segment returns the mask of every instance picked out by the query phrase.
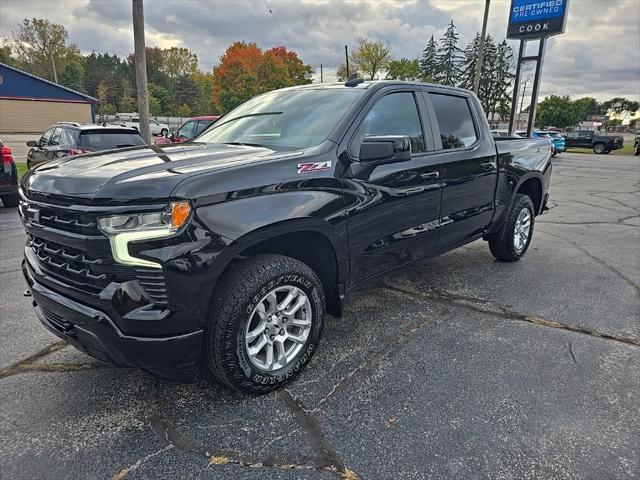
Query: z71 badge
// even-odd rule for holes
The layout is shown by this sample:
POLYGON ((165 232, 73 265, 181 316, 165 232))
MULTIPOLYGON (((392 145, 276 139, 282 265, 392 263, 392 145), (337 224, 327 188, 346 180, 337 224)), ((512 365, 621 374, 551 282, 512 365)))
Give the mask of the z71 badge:
POLYGON ((312 173, 324 171, 331 169, 331 161, 326 161, 322 162, 311 162, 298 164, 298 174, 308 173, 312 173))

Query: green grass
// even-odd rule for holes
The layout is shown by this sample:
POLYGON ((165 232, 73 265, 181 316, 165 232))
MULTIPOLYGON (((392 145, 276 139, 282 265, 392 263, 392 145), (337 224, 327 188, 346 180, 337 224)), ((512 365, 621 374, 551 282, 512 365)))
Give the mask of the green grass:
POLYGON ((20 179, 28 169, 26 163, 16 163, 16 165, 18 173, 18 178, 20 179))
MULTIPOLYGON (((609 155, 634 155, 634 147, 633 142, 626 142, 622 149, 614 150, 609 155)), ((579 153, 594 154, 593 150, 588 148, 575 148, 571 147, 567 149, 567 152, 572 153, 579 153)))

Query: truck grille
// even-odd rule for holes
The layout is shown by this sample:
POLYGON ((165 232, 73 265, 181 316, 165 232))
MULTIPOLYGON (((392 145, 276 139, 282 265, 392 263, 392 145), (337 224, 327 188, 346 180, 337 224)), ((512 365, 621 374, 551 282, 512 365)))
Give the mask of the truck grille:
POLYGON ((136 279, 135 271, 128 267, 116 264, 112 259, 91 257, 77 249, 67 246, 29 234, 28 242, 38 259, 41 267, 46 270, 48 274, 62 281, 80 289, 92 293, 98 293, 113 281, 119 282, 136 279))
POLYGON ((167 305, 167 289, 162 269, 141 268, 122 265, 114 261, 111 255, 108 239, 97 229, 97 214, 81 212, 56 204, 54 205, 22 200, 19 211, 28 232, 27 243, 37 258, 39 266, 46 274, 65 284, 91 294, 98 294, 112 282, 120 283, 137 279, 154 303, 161 306, 167 305))

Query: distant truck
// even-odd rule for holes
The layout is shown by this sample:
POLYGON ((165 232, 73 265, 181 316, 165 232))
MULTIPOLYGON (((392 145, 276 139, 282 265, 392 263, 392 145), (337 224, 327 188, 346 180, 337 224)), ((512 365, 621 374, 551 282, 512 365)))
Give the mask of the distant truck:
POLYGON ((566 148, 592 148, 595 154, 607 154, 614 150, 623 148, 624 140, 622 136, 604 135, 597 131, 585 130, 575 130, 564 135, 566 148))
MULTIPOLYGON (((138 114, 135 113, 131 114, 124 114, 120 113, 115 115, 115 123, 118 124, 139 130, 139 126, 140 122, 138 114)), ((167 124, 161 123, 153 119, 149 119, 149 123, 150 133, 154 136, 166 136, 169 131, 169 127, 167 124)))

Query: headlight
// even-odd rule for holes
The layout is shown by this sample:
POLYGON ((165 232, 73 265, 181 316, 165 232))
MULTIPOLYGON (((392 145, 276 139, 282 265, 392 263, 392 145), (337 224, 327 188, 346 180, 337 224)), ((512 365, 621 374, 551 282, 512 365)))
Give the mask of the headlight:
POLYGON ((162 268, 159 263, 131 256, 128 250, 129 242, 155 239, 170 236, 183 226, 189 217, 191 210, 189 203, 185 201, 171 203, 167 211, 159 212, 121 215, 101 218, 98 221, 98 228, 109 238, 114 259, 120 264, 158 268, 162 268))

